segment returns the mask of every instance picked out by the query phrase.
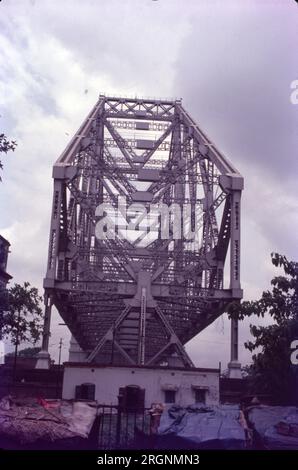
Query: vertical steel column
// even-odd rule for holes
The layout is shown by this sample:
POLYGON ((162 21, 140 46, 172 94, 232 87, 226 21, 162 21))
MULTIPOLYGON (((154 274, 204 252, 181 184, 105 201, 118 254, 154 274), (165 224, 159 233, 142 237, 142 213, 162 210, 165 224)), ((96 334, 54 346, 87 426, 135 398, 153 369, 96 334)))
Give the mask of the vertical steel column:
POLYGON ((138 359, 138 364, 143 365, 144 365, 145 361, 145 343, 146 335, 145 337, 146 315, 146 288, 142 286, 141 293, 141 302, 140 315, 139 334, 139 338, 138 359))
POLYGON ((232 191, 231 198, 231 227, 230 262, 230 289, 241 289, 240 280, 240 211, 241 195, 241 191, 232 191))
MULTIPOLYGON (((62 191, 62 180, 58 179, 54 179, 53 198, 49 243, 48 260, 47 272, 46 276, 47 284, 45 284, 45 312, 43 330, 42 349, 41 353, 48 353, 50 332, 51 313, 52 305, 52 299, 48 289, 54 288, 54 282, 57 276, 57 260, 59 244, 61 217, 62 191)), ((41 356, 40 352, 38 356, 41 356)))
POLYGON ((50 327, 51 318, 52 300, 50 296, 46 294, 45 295, 45 313, 43 329, 42 350, 48 352, 49 347, 50 327))
POLYGON ((231 319, 231 362, 238 361, 238 320, 236 319, 231 319))
MULTIPOLYGON (((240 278, 240 213, 241 191, 237 190, 238 191, 232 191, 231 198, 231 223, 230 268, 230 287, 232 291, 239 290, 241 289, 240 278)), ((230 378, 241 378, 241 366, 238 360, 238 319, 231 319, 231 358, 229 366, 229 374, 230 378)))
POLYGON ((53 205, 51 218, 50 235, 49 243, 48 262, 46 277, 48 279, 56 279, 56 268, 58 251, 60 231, 61 201, 62 203, 62 180, 54 179, 53 198, 53 205))
MULTIPOLYGON (((174 249, 177 254, 175 258, 174 266, 175 270, 175 277, 180 274, 182 268, 183 250, 183 243, 182 239, 183 235, 182 224, 183 202, 185 194, 185 189, 184 182, 179 177, 174 186, 174 202, 173 207, 174 207, 172 219, 173 223, 172 227, 173 229, 174 245, 174 249), (179 208, 179 216, 177 216, 176 208, 179 208), (178 239, 175 237, 179 235, 178 239)), ((179 169, 183 164, 183 158, 181 144, 182 146, 182 130, 180 122, 179 114, 176 110, 176 121, 175 126, 173 132, 173 159, 175 166, 179 169)))

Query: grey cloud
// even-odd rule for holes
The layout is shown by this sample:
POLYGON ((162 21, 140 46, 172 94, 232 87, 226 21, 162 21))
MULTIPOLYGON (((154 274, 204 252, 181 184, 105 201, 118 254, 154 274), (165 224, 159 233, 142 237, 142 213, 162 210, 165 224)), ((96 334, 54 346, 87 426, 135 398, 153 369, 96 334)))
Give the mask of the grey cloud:
POLYGON ((227 3, 225 8, 202 9, 193 22, 192 32, 185 38, 179 59, 176 64, 176 87, 185 98, 185 102, 216 142, 230 157, 236 166, 243 161, 255 167, 256 172, 260 167, 265 168, 268 173, 293 179, 298 168, 296 155, 297 137, 295 133, 298 123, 298 108, 290 104, 290 82, 297 77, 298 63, 297 56, 294 52, 294 46, 298 41, 298 12, 295 3, 290 1, 278 5, 264 2, 250 2, 251 8, 236 8, 234 3, 227 3))
MULTIPOLYGON (((164 85, 164 93, 168 90, 172 80, 170 71, 171 63, 175 60, 179 42, 187 27, 187 18, 190 14, 179 1, 167 0, 157 3, 148 0, 128 0, 124 2, 117 0, 102 0, 98 2, 65 1, 61 3, 44 0, 38 4, 28 12, 29 8, 23 3, 19 5, 18 21, 24 21, 28 27, 46 41, 52 37, 73 54, 73 60, 78 62, 91 76, 100 73, 108 75, 111 87, 119 87, 120 92, 125 86, 131 88, 132 92, 149 92, 153 95, 158 91, 155 87, 164 85), (173 35, 173 26, 175 31, 173 35)), ((11 17, 16 10, 11 6, 11 17)), ((190 2, 191 9, 194 3, 190 2)))

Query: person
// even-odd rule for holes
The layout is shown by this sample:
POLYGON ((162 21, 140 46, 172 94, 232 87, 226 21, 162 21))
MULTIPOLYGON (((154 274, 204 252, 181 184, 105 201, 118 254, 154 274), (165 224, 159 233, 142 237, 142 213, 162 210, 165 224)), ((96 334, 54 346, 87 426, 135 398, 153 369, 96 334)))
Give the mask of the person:
POLYGON ((163 412, 165 406, 161 403, 152 403, 149 411, 150 417, 150 434, 157 434, 159 425, 160 423, 161 416, 163 412))

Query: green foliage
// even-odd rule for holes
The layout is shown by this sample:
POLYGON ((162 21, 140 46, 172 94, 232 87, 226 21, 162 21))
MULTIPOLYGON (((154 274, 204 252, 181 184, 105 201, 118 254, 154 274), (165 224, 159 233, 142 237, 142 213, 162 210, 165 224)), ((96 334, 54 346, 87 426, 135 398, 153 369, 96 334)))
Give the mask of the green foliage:
POLYGON ((259 317, 263 317, 268 314, 277 322, 281 322, 286 319, 297 318, 298 306, 298 263, 291 261, 290 263, 284 256, 274 253, 271 256, 273 265, 283 268, 285 276, 279 276, 275 277, 271 280, 272 290, 264 291, 260 299, 255 301, 246 301, 242 302, 240 307, 235 303, 231 305, 228 313, 232 317, 242 320, 246 316, 256 315, 259 317))
MULTIPOLYGON (((21 357, 34 357, 41 351, 41 347, 28 347, 19 351, 18 356, 21 357)), ((14 356, 14 352, 10 352, 6 354, 6 357, 13 356, 14 356)))
POLYGON ((40 338, 42 326, 42 310, 40 307, 40 303, 42 299, 39 295, 37 288, 30 286, 30 283, 26 282, 22 285, 16 284, 7 290, 3 288, 0 291, 0 338, 9 338, 13 344, 20 344, 21 342, 30 341, 35 344, 40 338))
MULTIPOLYGON (((14 141, 9 141, 5 135, 6 134, 1 133, 0 136, 0 153, 4 153, 6 154, 10 151, 14 151, 17 145, 18 144, 14 141)), ((1 160, 0 161, 0 170, 4 169, 3 168, 3 166, 1 160)), ((2 181, 1 178, 0 176, 0 181, 2 181)))
POLYGON ((275 323, 265 326, 250 325, 250 329, 253 339, 245 343, 245 348, 254 353, 252 357, 254 363, 249 367, 248 372, 251 388, 255 391, 272 395, 278 403, 295 403, 295 391, 297 384, 297 375, 295 369, 290 360, 291 351, 290 346, 292 339, 298 339, 298 262, 288 261, 286 257, 273 252, 271 256, 273 265, 283 269, 284 275, 275 276, 271 282, 271 290, 264 291, 260 299, 253 301, 245 301, 240 304, 232 304, 229 311, 229 316, 240 319, 249 316, 255 315, 259 317, 270 316, 275 323))

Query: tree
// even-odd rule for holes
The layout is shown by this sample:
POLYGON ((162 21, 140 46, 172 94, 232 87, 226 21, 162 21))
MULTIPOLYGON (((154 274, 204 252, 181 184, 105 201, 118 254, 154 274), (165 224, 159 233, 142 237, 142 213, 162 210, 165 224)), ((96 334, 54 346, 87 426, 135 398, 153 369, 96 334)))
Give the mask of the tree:
POLYGON ((27 341, 31 341, 35 344, 40 339, 41 329, 42 310, 40 307, 40 303, 42 299, 39 295, 37 288, 31 286, 29 282, 24 282, 23 286, 18 284, 16 284, 8 289, 2 288, 0 294, 0 339, 9 337, 13 344, 27 341))
POLYGON ((298 339, 298 262, 289 261, 283 256, 273 252, 271 256, 273 265, 283 269, 284 275, 274 277, 271 282, 272 289, 263 292, 259 300, 242 302, 241 306, 232 304, 229 310, 229 316, 240 319, 245 317, 255 315, 262 317, 269 314, 274 323, 267 326, 259 326, 251 325, 250 329, 253 339, 245 343, 245 347, 252 352, 256 352, 252 355, 253 363, 248 369, 248 377, 251 389, 255 392, 269 394, 280 404, 297 404, 297 385, 298 367, 291 364, 291 344, 294 339, 298 339))
MULTIPOLYGON (((14 151, 17 145, 18 144, 14 141, 9 141, 5 135, 6 134, 1 133, 0 136, 0 153, 4 153, 6 154, 10 151, 14 151)), ((4 169, 3 168, 3 165, 1 159, 0 161, 0 170, 4 169)), ((0 181, 2 181, 1 176, 0 177, 0 181)))
POLYGON ((39 295, 37 288, 31 287, 29 282, 25 282, 23 286, 16 284, 7 290, 2 288, 0 292, 0 338, 9 338, 15 346, 15 352, 14 375, 15 375, 16 362, 18 347, 21 342, 29 341, 35 344, 40 338, 42 327, 41 323, 42 317, 42 310, 39 305, 42 299, 39 295))

